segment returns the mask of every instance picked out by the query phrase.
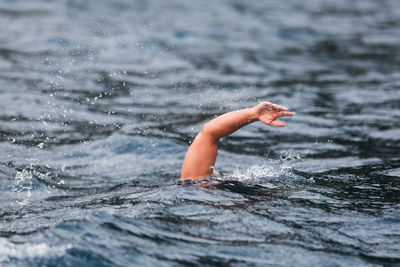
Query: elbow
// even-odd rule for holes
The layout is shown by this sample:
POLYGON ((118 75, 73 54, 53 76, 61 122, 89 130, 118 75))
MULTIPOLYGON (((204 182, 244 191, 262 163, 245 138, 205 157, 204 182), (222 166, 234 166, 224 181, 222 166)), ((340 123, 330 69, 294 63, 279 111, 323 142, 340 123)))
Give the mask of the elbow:
POLYGON ((204 124, 199 134, 204 138, 206 138, 213 142, 217 142, 219 141, 219 137, 218 135, 213 128, 210 122, 204 124))

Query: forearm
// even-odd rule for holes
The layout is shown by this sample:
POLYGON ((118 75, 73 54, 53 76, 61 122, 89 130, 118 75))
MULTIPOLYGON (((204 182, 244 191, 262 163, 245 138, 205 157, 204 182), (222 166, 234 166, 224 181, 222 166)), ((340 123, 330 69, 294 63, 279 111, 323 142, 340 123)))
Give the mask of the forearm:
POLYGON ((210 136, 216 141, 225 136, 229 135, 233 133, 244 126, 250 123, 254 122, 258 120, 258 118, 255 112, 254 108, 248 108, 246 109, 238 110, 221 115, 205 124, 200 132, 210 136))

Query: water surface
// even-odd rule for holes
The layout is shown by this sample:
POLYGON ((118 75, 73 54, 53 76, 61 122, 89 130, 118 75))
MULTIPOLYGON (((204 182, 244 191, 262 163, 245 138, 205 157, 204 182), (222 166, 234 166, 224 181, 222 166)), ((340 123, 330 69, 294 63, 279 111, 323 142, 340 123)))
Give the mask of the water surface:
POLYGON ((36 1, 31 3, 3 0, 0 6, 0 264, 12 266, 125 266, 129 265, 160 266, 198 265, 255 266, 355 266, 394 265, 400 262, 400 3, 394 0, 332 1, 163 1, 36 1), (181 163, 191 140, 206 121, 225 112, 254 105, 263 99, 285 105, 297 112, 295 117, 286 119, 287 128, 275 128, 255 123, 222 140, 216 168, 224 176, 209 181, 205 187, 179 183, 181 163))

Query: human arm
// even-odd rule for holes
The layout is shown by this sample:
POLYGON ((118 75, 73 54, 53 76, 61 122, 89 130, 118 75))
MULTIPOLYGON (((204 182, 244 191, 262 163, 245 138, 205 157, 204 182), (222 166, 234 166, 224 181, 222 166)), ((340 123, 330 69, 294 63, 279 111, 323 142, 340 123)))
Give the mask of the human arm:
POLYGON ((288 108, 267 102, 264 102, 254 107, 235 111, 224 114, 206 123, 201 130, 192 143, 187 152, 183 164, 181 174, 181 180, 185 180, 189 179, 194 180, 198 180, 213 175, 213 167, 216 161, 219 139, 233 133, 244 126, 259 120, 268 125, 284 127, 286 123, 275 119, 285 116, 291 116, 295 113, 288 111, 288 108))

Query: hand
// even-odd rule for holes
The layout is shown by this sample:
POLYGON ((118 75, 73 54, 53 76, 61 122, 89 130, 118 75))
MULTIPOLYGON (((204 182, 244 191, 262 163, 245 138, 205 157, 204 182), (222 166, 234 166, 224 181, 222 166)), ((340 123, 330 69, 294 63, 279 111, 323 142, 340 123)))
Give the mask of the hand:
POLYGON ((260 121, 268 125, 275 126, 283 127, 286 125, 284 121, 275 120, 280 117, 288 116, 292 116, 296 113, 290 112, 288 108, 281 106, 268 102, 263 102, 253 108, 256 116, 260 121))

